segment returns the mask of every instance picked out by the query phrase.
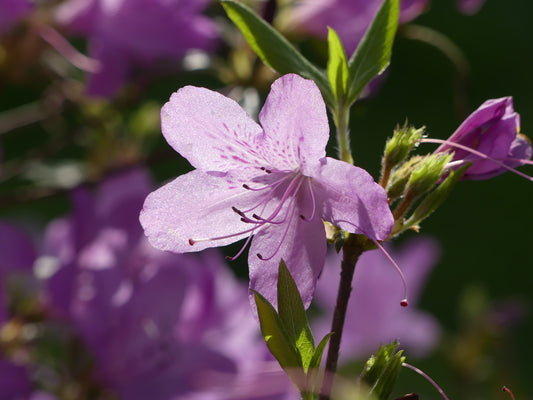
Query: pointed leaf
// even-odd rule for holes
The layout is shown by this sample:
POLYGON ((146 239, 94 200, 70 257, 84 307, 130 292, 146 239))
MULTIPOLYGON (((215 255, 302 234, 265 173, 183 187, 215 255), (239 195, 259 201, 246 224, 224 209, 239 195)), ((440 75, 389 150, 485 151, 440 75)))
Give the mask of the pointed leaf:
POLYGON ((279 317, 287 334, 291 345, 295 347, 300 354, 305 372, 306 372, 314 353, 314 340, 308 322, 304 305, 297 287, 284 261, 280 260, 277 287, 279 317))
POLYGON ((380 400, 386 400, 390 395, 399 375, 405 357, 402 355, 403 351, 395 352, 400 344, 396 341, 379 348, 378 352, 369 359, 365 365, 361 378, 364 383, 370 386, 369 395, 374 396, 380 400))
POLYGON ((324 336, 324 337, 320 342, 316 348, 311 361, 309 368, 319 368, 325 347, 333 333, 331 332, 324 336))
POLYGON ((348 85, 348 79, 349 75, 348 66, 344 49, 338 34, 332 28, 328 27, 328 48, 329 54, 327 70, 327 75, 335 97, 338 100, 344 98, 346 94, 348 85))
POLYGON ((251 47, 264 62, 280 74, 295 73, 300 75, 305 78, 314 80, 321 91, 325 102, 332 108, 334 105, 334 96, 326 76, 308 60, 285 38, 269 24, 261 18, 252 10, 239 2, 232 0, 222 0, 221 2, 228 16, 236 25, 242 33, 248 43, 251 47))
POLYGON ((348 63, 350 75, 350 79, 347 104, 353 103, 367 84, 387 67, 390 61, 392 47, 398 24, 399 12, 399 0, 385 0, 375 17, 348 63))
POLYGON ((288 335, 282 325, 282 323, 275 309, 262 295, 257 292, 252 290, 254 294, 259 319, 262 333, 265 340, 270 351, 278 361, 282 368, 286 369, 290 369, 298 367, 302 367, 302 362, 296 350, 290 343, 288 339, 288 335))

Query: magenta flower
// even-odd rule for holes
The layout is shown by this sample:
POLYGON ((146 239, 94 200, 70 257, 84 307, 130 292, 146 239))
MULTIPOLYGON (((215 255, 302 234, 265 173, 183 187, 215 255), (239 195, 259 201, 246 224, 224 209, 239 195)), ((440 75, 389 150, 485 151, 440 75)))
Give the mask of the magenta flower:
MULTIPOLYGON (((439 247, 432 239, 416 239, 391 253, 402 267, 410 292, 409 307, 403 308, 398 305, 398 300, 403 294, 403 287, 399 284, 399 280, 388 259, 378 251, 365 252, 360 258, 357 264, 354 277, 352 294, 349 301, 344 330, 341 355, 343 361, 365 358, 382 344, 398 339, 402 347, 408 350, 410 356, 419 357, 428 353, 438 341, 440 334, 440 329, 436 320, 429 314, 415 308, 428 275, 438 259, 439 247)), ((331 317, 335 304, 339 275, 340 255, 330 254, 317 285, 316 304, 326 312, 312 325, 316 338, 330 331, 331 317)))
POLYGON ((151 243, 157 248, 182 253, 223 245, 254 236, 249 253, 250 285, 274 303, 278 264, 284 258, 306 304, 310 303, 317 277, 323 267, 326 251, 326 236, 322 220, 327 220, 347 231, 365 234, 373 239, 382 240, 388 236, 393 223, 385 192, 366 171, 344 162, 324 156, 329 134, 328 120, 324 103, 315 82, 290 74, 276 80, 259 116, 260 126, 250 118, 236 102, 204 88, 186 86, 174 93, 162 110, 162 131, 169 144, 197 169, 181 176, 148 196, 139 218, 151 243))
MULTIPOLYGON (((511 97, 506 97, 486 101, 464 121, 447 141, 472 149, 513 168, 524 164, 519 160, 527 160, 531 158, 532 154, 531 144, 527 138, 519 133, 520 125, 520 118, 513 108, 513 102, 511 97)), ((453 146, 449 143, 444 143, 435 152, 454 152, 452 164, 456 168, 468 162, 473 162, 464 175, 463 179, 481 180, 488 179, 507 171, 507 169, 491 160, 483 159, 478 155, 472 153, 462 148, 453 146)))
MULTIPOLYGON (((349 57, 355 49, 382 4, 382 0, 305 0, 298 3, 295 7, 292 21, 299 29, 323 38, 327 38, 327 26, 332 27, 338 33, 349 57)), ((402 0, 400 4, 401 8, 400 23, 407 23, 422 13, 427 5, 428 0, 402 0)))
POLYGON ((88 85, 89 94, 97 96, 112 96, 128 78, 134 70, 134 66, 153 64, 156 60, 181 58, 189 48, 208 50, 212 49, 218 36, 215 24, 206 17, 202 16, 201 11, 209 4, 208 0, 68 0, 58 7, 56 17, 58 23, 65 26, 73 33, 89 37, 89 55, 101 63, 101 70, 90 77, 88 85))

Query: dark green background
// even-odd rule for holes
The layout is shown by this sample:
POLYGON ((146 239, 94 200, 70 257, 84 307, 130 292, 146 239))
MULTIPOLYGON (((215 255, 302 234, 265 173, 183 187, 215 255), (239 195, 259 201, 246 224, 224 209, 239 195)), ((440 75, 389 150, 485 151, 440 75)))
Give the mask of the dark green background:
MULTIPOLYGON (((503 372, 498 381, 498 372, 485 387, 486 392, 466 393, 457 385, 453 371, 449 371, 451 389, 437 372, 433 374, 453 398, 505 398, 505 394, 494 391, 505 384, 512 386, 517 398, 531 398, 533 391, 531 384, 533 353, 531 342, 533 335, 533 256, 533 237, 531 226, 533 219, 533 184, 509 172, 488 181, 462 181, 451 196, 437 212, 422 224, 422 231, 441 240, 443 251, 442 260, 431 276, 422 300, 422 306, 436 315, 451 335, 462 327, 458 315, 459 300, 475 285, 482 286, 491 301, 496 302, 511 298, 523 300, 530 310, 527 319, 503 338, 489 345, 489 351, 501 354, 502 358, 486 360, 490 365, 502 363, 493 370, 503 372)), ((533 50, 533 25, 531 21, 533 6, 530 1, 511 1, 488 0, 480 12, 473 16, 464 16, 456 10, 451 0, 432 1, 430 11, 418 18, 414 23, 433 28, 448 36, 462 49, 470 64, 471 74, 466 92, 470 112, 488 99, 513 95, 515 110, 521 114, 521 131, 531 138, 533 134, 533 79, 531 74, 533 50)), ((382 146, 383 139, 397 123, 402 123, 407 119, 416 126, 426 125, 429 137, 446 138, 454 131, 465 117, 457 112, 454 101, 454 67, 442 53, 428 45, 399 37, 396 41, 388 77, 378 95, 356 107, 352 115, 353 149, 356 163, 376 173, 379 168, 375 154, 382 146)), ((444 370, 440 359, 425 366, 428 373, 444 370)), ((435 148, 428 144, 420 147, 421 153, 435 148)), ((439 398, 429 388, 427 398, 439 398)), ((532 166, 523 170, 532 175, 532 166)), ((405 370, 404 376, 413 375, 405 370)))

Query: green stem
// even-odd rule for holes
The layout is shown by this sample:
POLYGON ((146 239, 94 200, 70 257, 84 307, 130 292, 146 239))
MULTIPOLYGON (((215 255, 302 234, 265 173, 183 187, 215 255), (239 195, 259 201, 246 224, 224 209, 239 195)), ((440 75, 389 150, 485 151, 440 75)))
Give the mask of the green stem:
POLYGON ((340 101, 337 108, 334 112, 334 122, 336 127, 337 141, 339 148, 339 158, 343 161, 353 164, 353 158, 351 152, 349 134, 349 107, 345 107, 340 101))
POLYGON ((357 261, 359 257, 366 249, 365 242, 363 242, 361 236, 350 234, 345 241, 343 248, 343 258, 341 264, 341 268, 339 288, 330 332, 334 332, 330 339, 326 363, 324 379, 319 398, 321 400, 329 400, 333 384, 334 375, 336 371, 339 352, 343 329, 348 303, 352 288, 352 281, 357 261))

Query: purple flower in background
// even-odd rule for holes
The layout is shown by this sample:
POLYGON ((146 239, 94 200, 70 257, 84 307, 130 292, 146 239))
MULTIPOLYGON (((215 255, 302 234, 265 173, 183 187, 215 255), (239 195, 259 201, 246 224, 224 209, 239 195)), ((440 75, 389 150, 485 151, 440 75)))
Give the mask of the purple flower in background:
POLYGON ((481 8, 485 2, 485 0, 456 0, 456 5, 459 10, 463 13, 468 15, 472 15, 478 12, 481 8))
MULTIPOLYGON (((13 225, 0 221, 0 330, 9 317, 8 313, 9 301, 7 297, 8 289, 8 283, 12 275, 23 275, 30 277, 32 267, 36 257, 35 249, 32 243, 25 233, 13 225)), ((29 377, 29 369, 24 365, 19 365, 4 357, 0 353, 0 399, 19 399, 38 400, 53 399, 46 394, 37 392, 33 392, 31 383, 29 377)))
POLYGON ((327 220, 347 231, 365 234, 373 239, 382 240, 389 234, 393 221, 385 192, 365 170, 326 156, 325 147, 329 137, 329 126, 324 103, 316 84, 291 73, 276 80, 259 116, 260 126, 234 101, 207 89, 188 86, 177 91, 162 109, 162 131, 169 144, 197 169, 181 176, 151 194, 146 199, 140 220, 151 243, 158 248, 180 253, 202 250, 209 247, 225 245, 246 238, 254 237, 249 253, 250 285, 275 305, 278 264, 283 257, 296 282, 306 306, 310 303, 317 278, 325 261, 326 239, 323 220, 327 220))
POLYGON ((4 33, 12 27, 18 20, 22 18, 30 12, 32 8, 32 6, 30 2, 26 0, 0 0, 0 34, 4 33))
MULTIPOLYGON (((426 238, 413 240, 398 250, 391 252, 396 261, 401 265, 410 291, 410 307, 405 308, 399 307, 397 299, 403 294, 403 289, 396 274, 387 258, 378 251, 365 252, 360 258, 355 269, 352 294, 349 302, 343 336, 341 357, 344 361, 367 357, 369 353, 376 351, 379 345, 399 338, 402 348, 406 348, 411 356, 422 356, 432 349, 439 339, 440 329, 436 320, 428 314, 420 311, 415 308, 423 286, 429 273, 438 260, 439 246, 432 240, 426 238)), ((313 331, 316 337, 321 337, 330 331, 331 315, 335 305, 339 276, 340 255, 331 254, 328 258, 322 274, 317 284, 316 304, 325 311, 324 316, 313 323, 313 331)))
MULTIPOLYGON (((519 134, 520 124, 519 114, 514 111, 512 97, 506 97, 497 99, 487 100, 465 120, 447 141, 467 147, 501 162, 510 167, 516 167, 524 164, 520 160, 529 160, 532 155, 532 149, 529 140, 523 135, 519 134)), ((453 166, 458 167, 469 162, 473 163, 463 175, 463 179, 481 180, 491 178, 508 170, 491 160, 482 159, 477 155, 444 142, 435 152, 455 152, 452 160, 453 166)))
MULTIPOLYGON (((327 26, 331 27, 339 34, 349 58, 353 52, 382 4, 382 0, 305 0, 297 3, 294 9, 290 24, 294 24, 301 30, 325 38, 327 34, 327 26)), ((429 0, 402 0, 400 4, 401 10, 400 23, 409 22, 423 12, 429 0)))
MULTIPOLYGON (((238 389, 244 374, 253 371, 260 377, 260 363, 266 359, 266 347, 259 335, 258 325, 251 314, 246 286, 235 279, 218 254, 212 252, 201 255, 179 255, 158 251, 148 244, 137 219, 143 201, 150 187, 147 175, 136 170, 107 180, 94 196, 82 188, 74 193, 74 208, 71 218, 56 221, 47 229, 46 246, 48 256, 55 257, 60 269, 48 280, 48 303, 52 312, 70 323, 90 351, 95 360, 94 379, 126 400, 208 399, 231 399, 230 392, 238 389)), ((275 387, 277 391, 291 388, 287 382, 284 387, 275 387)), ((262 398, 250 393, 243 398, 262 398)))
POLYGON ((202 16, 201 11, 209 4, 208 0, 68 0, 59 6, 56 13, 56 19, 58 23, 67 27, 72 33, 87 36, 89 40, 89 56, 101 62, 101 70, 90 77, 88 85, 89 94, 97 96, 112 96, 131 75, 135 65, 146 65, 161 59, 173 59, 182 57, 188 49, 199 49, 208 50, 212 49, 218 36, 215 24, 206 17, 202 16))

